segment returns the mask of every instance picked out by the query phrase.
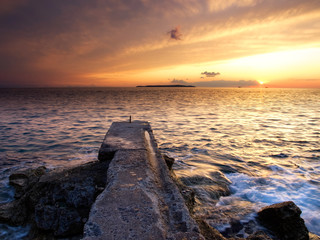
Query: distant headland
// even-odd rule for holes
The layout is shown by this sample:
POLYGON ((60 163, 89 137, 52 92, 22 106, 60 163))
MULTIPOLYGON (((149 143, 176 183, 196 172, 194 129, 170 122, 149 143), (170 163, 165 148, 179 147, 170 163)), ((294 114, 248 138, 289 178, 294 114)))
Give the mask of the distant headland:
POLYGON ((135 86, 138 87, 194 87, 196 86, 188 85, 147 85, 143 86, 135 86))

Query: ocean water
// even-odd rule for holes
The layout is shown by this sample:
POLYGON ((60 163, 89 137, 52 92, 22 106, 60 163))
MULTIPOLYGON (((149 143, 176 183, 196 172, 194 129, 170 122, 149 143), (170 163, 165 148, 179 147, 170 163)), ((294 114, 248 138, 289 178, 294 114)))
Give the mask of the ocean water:
MULTIPOLYGON (((96 159, 98 150, 106 132, 113 121, 128 121, 130 115, 133 120, 150 121, 161 150, 176 159, 175 170, 178 177, 188 177, 201 176, 209 179, 217 172, 223 174, 230 183, 231 194, 216 201, 210 198, 210 186, 201 190, 197 200, 199 205, 196 214, 203 214, 209 218, 218 212, 228 215, 233 211, 243 223, 252 221, 257 210, 267 205, 292 199, 300 208, 309 231, 320 235, 320 89, 276 89, 258 88, 254 89, 238 88, 234 89, 200 88, 68 88, 48 89, 0 89, 0 202, 7 202, 13 199, 13 190, 8 184, 8 176, 15 170, 44 165, 49 168, 61 167, 79 164, 96 159)), ((1 239, 19 239, 23 237, 28 228, 14 228, 0 224, 1 239)), ((212 221, 212 225, 224 232, 230 225, 227 217, 225 221, 212 221)))

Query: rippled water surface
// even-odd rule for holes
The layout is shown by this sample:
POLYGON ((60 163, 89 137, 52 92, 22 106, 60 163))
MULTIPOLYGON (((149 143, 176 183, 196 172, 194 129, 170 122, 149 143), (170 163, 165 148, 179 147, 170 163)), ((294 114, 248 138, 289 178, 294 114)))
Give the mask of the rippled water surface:
MULTIPOLYGON (((253 212, 265 205, 292 199, 303 211, 302 215, 310 231, 320 234, 320 97, 320 89, 231 89, 196 88, 70 88, 66 89, 0 89, 0 168, 0 202, 10 201, 13 196, 12 190, 8 185, 8 176, 14 170, 42 165, 49 167, 66 166, 96 159, 97 152, 106 132, 113 121, 127 121, 130 115, 135 120, 150 121, 162 152, 176 158, 176 174, 181 177, 203 176, 210 179, 213 173, 222 172, 231 183, 232 196, 222 197, 218 203, 210 200, 210 190, 204 189, 198 200, 199 205, 198 214, 210 215, 217 209, 228 212, 233 206, 243 215, 243 219, 252 217, 253 212)), ((229 223, 221 222, 214 225, 220 230, 226 227, 229 223)))

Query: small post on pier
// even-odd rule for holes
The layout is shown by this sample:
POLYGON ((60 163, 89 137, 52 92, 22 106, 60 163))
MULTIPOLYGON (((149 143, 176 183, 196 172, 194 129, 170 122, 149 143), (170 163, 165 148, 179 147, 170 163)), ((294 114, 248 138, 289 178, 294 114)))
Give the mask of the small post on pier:
POLYGON ((111 239, 115 240, 132 239, 138 239, 142 240, 151 239, 163 240, 170 239, 190 239, 204 240, 197 224, 190 214, 186 206, 183 198, 170 175, 169 170, 159 150, 150 125, 148 122, 134 120, 131 124, 131 115, 129 118, 130 122, 113 122, 106 135, 100 148, 98 159, 101 161, 109 161, 107 183, 106 187, 96 200, 91 209, 89 217, 84 227, 84 236, 83 240, 94 240, 111 239))
POLYGON ((129 117, 129 123, 131 123, 132 122, 131 115, 129 117))

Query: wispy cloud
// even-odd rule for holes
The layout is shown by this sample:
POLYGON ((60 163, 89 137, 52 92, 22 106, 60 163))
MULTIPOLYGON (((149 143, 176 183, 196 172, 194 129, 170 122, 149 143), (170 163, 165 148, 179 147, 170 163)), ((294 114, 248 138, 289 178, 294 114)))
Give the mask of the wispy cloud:
POLYGON ((233 7, 243 7, 252 6, 256 5, 259 1, 260 0, 226 0, 222 1, 212 0, 208 0, 209 10, 215 12, 220 11, 233 7))
MULTIPOLYGON (((320 43, 320 30, 318 26, 320 10, 320 0, 303 1, 299 0, 173 0, 154 1, 146 0, 90 0, 67 1, 63 0, 48 1, 40 0, 3 0, 0 7, 0 84, 24 76, 22 81, 33 81, 44 82, 52 76, 57 76, 57 81, 66 81, 72 77, 94 73, 106 73, 149 70, 161 68, 173 68, 174 66, 198 64, 231 59, 273 51, 314 45, 320 43), (182 25, 171 29, 173 23, 182 25)), ((205 78, 217 75, 203 74, 205 78)))

